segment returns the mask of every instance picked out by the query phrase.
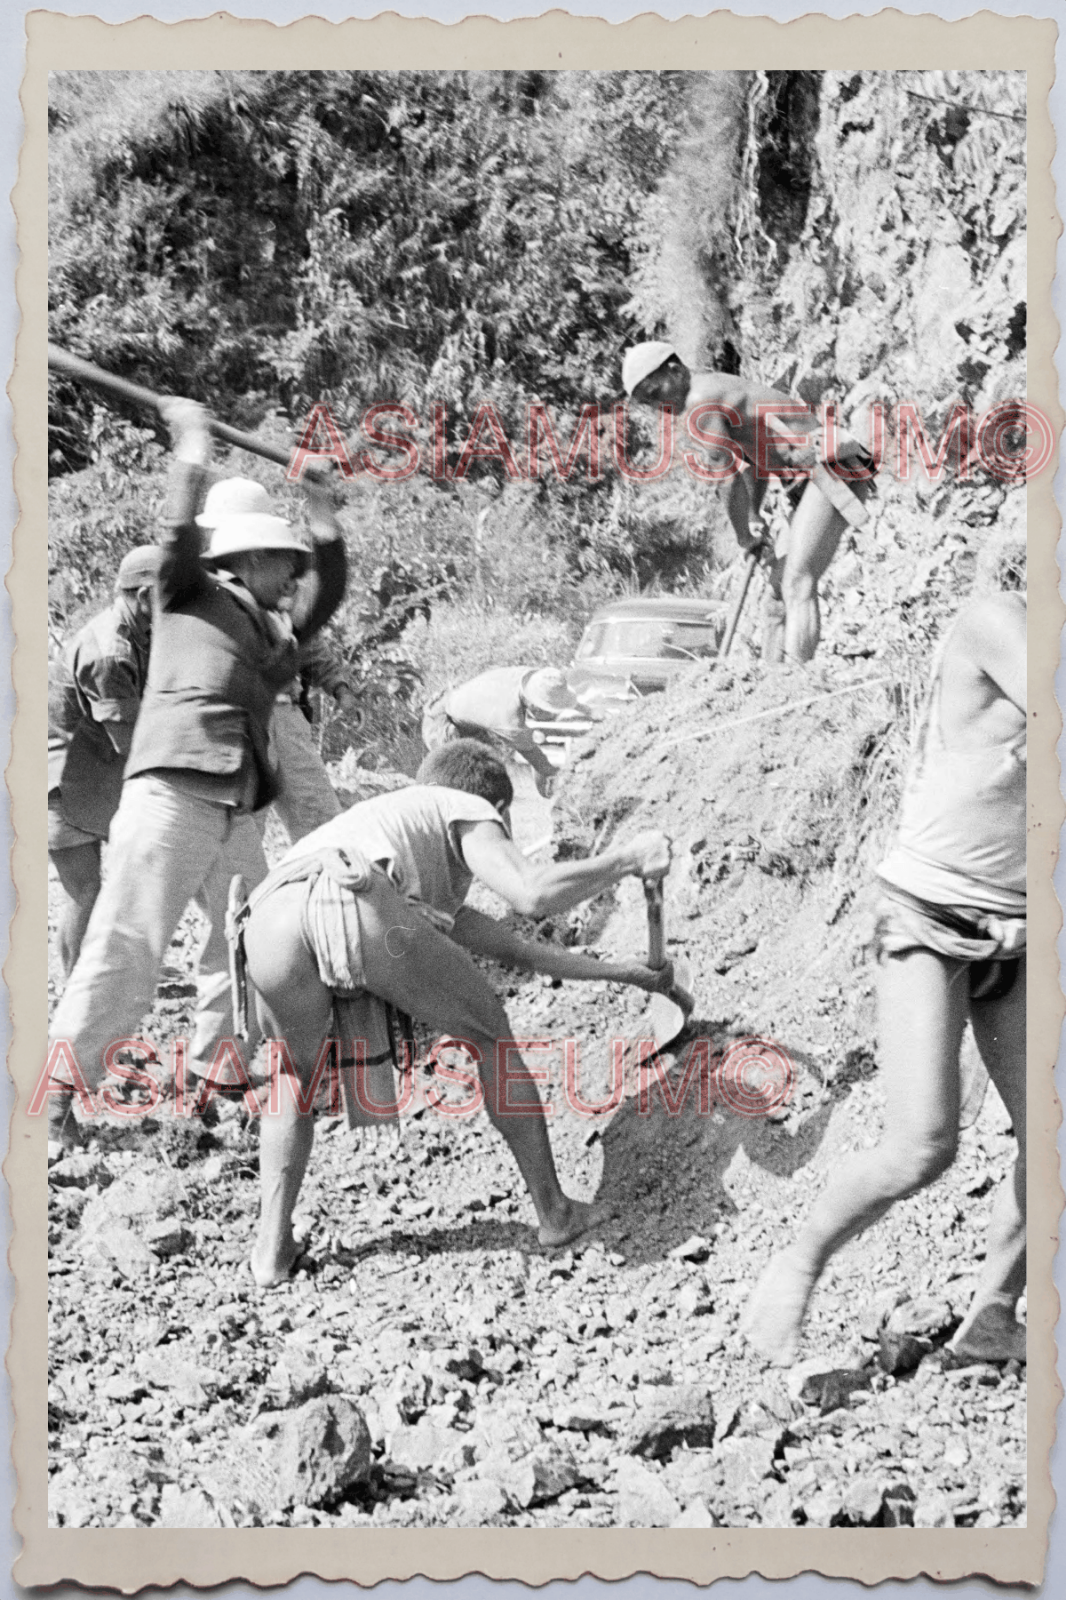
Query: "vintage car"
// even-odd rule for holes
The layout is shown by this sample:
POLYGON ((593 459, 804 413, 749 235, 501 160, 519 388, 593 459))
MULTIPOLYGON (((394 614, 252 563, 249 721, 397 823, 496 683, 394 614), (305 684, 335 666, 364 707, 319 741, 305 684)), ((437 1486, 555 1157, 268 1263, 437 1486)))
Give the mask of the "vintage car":
POLYGON ((556 719, 529 723, 551 759, 564 760, 571 740, 588 731, 593 721, 649 694, 664 690, 672 677, 689 666, 715 659, 726 627, 725 607, 710 600, 671 596, 622 598, 600 607, 589 620, 567 673, 568 684, 582 702, 582 709, 556 719))

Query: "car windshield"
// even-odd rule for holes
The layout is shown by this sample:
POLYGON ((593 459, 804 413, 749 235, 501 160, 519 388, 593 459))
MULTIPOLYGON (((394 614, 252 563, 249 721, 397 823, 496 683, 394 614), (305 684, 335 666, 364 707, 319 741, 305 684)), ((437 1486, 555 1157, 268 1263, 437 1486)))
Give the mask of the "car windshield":
POLYGON ((590 625, 578 649, 576 659, 612 657, 655 659, 696 659, 714 656, 716 652, 716 635, 714 629, 706 622, 688 622, 665 618, 661 619, 616 619, 590 625))

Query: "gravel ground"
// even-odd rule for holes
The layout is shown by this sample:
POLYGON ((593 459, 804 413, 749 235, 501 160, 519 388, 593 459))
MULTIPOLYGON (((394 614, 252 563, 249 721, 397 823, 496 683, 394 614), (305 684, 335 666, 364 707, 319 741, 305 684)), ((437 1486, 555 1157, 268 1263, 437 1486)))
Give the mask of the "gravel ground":
MULTIPOLYGON (((1005 1112, 992 1091, 951 1172, 839 1255, 813 1299, 801 1367, 769 1373, 739 1343, 738 1312, 766 1256, 782 1244, 845 1153, 877 1143, 883 1099, 874 1063, 870 974, 862 953, 863 851, 825 850, 819 772, 843 784, 842 748, 861 745, 884 712, 862 689, 788 733, 805 751, 802 795, 780 739, 708 740, 698 763, 661 760, 661 713, 642 712, 576 756, 555 808, 558 849, 669 816, 680 863, 672 879, 671 923, 697 974, 699 1002, 690 1034, 664 1068, 676 1096, 693 1044, 721 1053, 740 1035, 769 1039, 792 1066, 788 1092, 768 1114, 741 1114, 722 1090, 702 1109, 694 1086, 675 1112, 641 1082, 629 1048, 624 1101, 605 1117, 576 1116, 563 1102, 560 1053, 551 1056, 552 1140, 566 1188, 607 1202, 608 1219, 568 1251, 542 1251, 511 1159, 483 1116, 447 1117, 425 1105, 426 1068, 395 1145, 356 1135, 323 1116, 299 1213, 309 1251, 290 1283, 260 1292, 245 1268, 257 1207, 256 1119, 176 1119, 165 1102, 152 1117, 99 1127, 87 1152, 50 1156, 50 1519, 54 1526, 569 1526, 1017 1526, 1025 1520, 1025 1368, 953 1365, 944 1347, 973 1289, 993 1187, 1014 1155, 1005 1112)), ((644 997, 608 985, 562 986, 498 973, 518 1036, 578 1039, 583 1096, 604 1095, 614 1039, 640 1039, 644 997)), ((715 697, 697 680, 670 693, 673 724, 690 730, 794 693, 784 673, 762 684, 721 678, 715 697)), ((643 904, 638 885, 559 923, 553 936, 617 951, 641 947, 643 904)), ((187 1027, 195 917, 182 923, 147 1032, 158 1040, 187 1027)))

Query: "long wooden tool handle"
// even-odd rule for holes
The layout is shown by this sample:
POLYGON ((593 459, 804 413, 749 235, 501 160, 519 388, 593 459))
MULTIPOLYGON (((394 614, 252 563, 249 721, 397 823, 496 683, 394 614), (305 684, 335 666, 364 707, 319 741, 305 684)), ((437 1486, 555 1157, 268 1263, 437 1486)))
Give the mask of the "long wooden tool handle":
POLYGON ((758 558, 760 545, 755 543, 747 553, 745 570, 739 595, 728 624, 720 652, 721 659, 728 656, 740 619, 758 558))
POLYGON ((239 919, 246 900, 246 886, 244 877, 240 874, 232 876, 229 887, 225 925, 225 935, 227 940, 234 1030, 237 1037, 246 1041, 248 1037, 248 1011, 247 982, 243 944, 243 937, 239 919))
POLYGON ((643 879, 643 885, 647 908, 648 930, 648 955, 647 964, 653 970, 662 968, 666 962, 662 879, 643 879))
MULTIPOLYGON (((157 411, 161 410, 163 401, 168 397, 110 373, 64 350, 55 344, 48 343, 48 363, 49 369, 90 385, 129 403, 157 411)), ((258 455, 283 467, 289 467, 292 454, 210 417, 207 424, 213 436, 226 443, 258 455)))

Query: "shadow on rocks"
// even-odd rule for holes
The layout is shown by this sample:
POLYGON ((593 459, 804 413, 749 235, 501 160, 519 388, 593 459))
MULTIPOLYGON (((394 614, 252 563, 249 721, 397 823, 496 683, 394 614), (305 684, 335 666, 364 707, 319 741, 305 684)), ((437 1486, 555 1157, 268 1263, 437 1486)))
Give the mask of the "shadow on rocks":
POLYGON ((712 1241, 745 1226, 744 1207, 759 1208, 758 1203, 735 1199, 725 1178, 738 1156, 777 1179, 790 1179, 816 1157, 834 1113, 850 1093, 850 1086, 827 1082, 818 1062, 786 1045, 795 1076, 791 1098, 768 1115, 740 1110, 716 1090, 702 1098, 695 1073, 683 1091, 688 1046, 668 1072, 666 1093, 654 1084, 646 1095, 632 1094, 602 1131, 603 1169, 595 1201, 608 1203, 617 1218, 611 1229, 612 1239, 633 1264, 661 1259, 695 1235, 712 1241))

